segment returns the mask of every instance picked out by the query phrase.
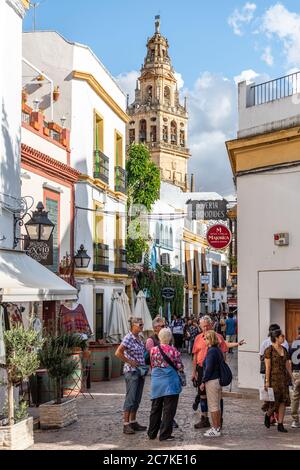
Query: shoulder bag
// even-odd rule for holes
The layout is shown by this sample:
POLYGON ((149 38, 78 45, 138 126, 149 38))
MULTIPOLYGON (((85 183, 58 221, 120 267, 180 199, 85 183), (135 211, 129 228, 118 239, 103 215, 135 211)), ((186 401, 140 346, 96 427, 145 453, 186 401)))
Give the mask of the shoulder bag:
POLYGON ((171 359, 165 354, 160 345, 158 345, 159 350, 164 360, 174 369, 175 369, 179 377, 181 385, 184 386, 187 384, 186 375, 183 371, 179 371, 171 359))

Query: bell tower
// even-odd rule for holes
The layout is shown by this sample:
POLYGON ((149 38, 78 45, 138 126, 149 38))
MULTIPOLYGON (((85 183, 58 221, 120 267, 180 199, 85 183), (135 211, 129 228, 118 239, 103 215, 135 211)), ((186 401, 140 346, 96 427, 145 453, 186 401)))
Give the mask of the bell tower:
POLYGON ((184 106, 180 102, 177 82, 169 54, 169 44, 167 39, 160 34, 160 16, 155 16, 155 34, 147 41, 147 54, 141 69, 141 75, 137 81, 135 93, 135 100, 128 108, 127 112, 131 118, 127 132, 127 144, 138 143, 143 143, 148 146, 154 163, 160 168, 162 180, 177 185, 184 190, 188 190, 187 166, 190 155, 187 145, 188 117, 185 100, 184 106))

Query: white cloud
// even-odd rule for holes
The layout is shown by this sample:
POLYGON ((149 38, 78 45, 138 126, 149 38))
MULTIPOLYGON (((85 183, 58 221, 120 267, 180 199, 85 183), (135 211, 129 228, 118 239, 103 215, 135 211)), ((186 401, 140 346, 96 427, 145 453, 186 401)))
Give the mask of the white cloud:
POLYGON ((247 83, 248 84, 254 81, 259 75, 258 73, 251 69, 241 72, 241 74, 233 78, 236 85, 241 82, 246 81, 247 83))
POLYGON ((225 141, 235 137, 237 128, 237 96, 235 83, 227 78, 207 72, 204 72, 197 80, 191 90, 186 90, 189 98, 188 104, 190 120, 189 145, 192 155, 189 166, 190 172, 195 174, 196 180, 196 188, 202 191, 215 191, 221 194, 228 194, 234 192, 231 170, 225 145, 225 141))
POLYGON ((262 21, 262 31, 270 38, 274 37, 283 43, 284 54, 287 60, 287 65, 290 67, 300 67, 300 15, 289 11, 285 6, 280 3, 278 3, 268 9, 263 16, 262 21))
POLYGON ((182 75, 179 73, 175 72, 175 74, 174 74, 177 81, 178 89, 179 90, 183 89, 184 85, 184 81, 182 75))
POLYGON ((235 34, 241 36, 243 35, 242 27, 244 24, 248 24, 253 20, 255 12, 257 7, 255 3, 253 3, 247 2, 243 7, 241 10, 237 9, 235 9, 228 19, 228 24, 232 27, 235 34))
POLYGON ((270 46, 267 46, 264 51, 261 57, 262 60, 269 66, 273 66, 274 62, 274 58, 272 52, 272 50, 270 46))
POLYGON ((140 74, 138 71, 130 71, 132 72, 123 73, 117 76, 116 79, 117 82, 125 94, 129 94, 130 99, 129 102, 131 103, 134 101, 135 95, 136 82, 140 74))

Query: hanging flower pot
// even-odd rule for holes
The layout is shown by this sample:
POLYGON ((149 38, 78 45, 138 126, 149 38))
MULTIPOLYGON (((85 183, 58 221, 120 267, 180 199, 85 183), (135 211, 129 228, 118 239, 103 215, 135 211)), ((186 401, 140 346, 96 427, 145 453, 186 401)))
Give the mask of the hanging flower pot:
POLYGON ((55 102, 58 101, 58 100, 60 96, 60 90, 59 86, 57 86, 54 88, 53 95, 53 99, 55 102))

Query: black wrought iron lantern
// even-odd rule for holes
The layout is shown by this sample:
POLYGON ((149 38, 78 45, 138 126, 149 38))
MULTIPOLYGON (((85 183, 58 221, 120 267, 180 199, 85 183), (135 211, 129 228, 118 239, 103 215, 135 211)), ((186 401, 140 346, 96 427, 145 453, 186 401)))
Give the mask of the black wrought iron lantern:
POLYGON ((37 210, 33 212, 30 220, 25 224, 25 228, 28 236, 31 241, 49 241, 54 230, 55 226, 48 217, 48 212, 44 210, 44 206, 42 202, 39 202, 37 206, 37 210))
POLYGON ((84 245, 81 245, 80 248, 77 253, 74 257, 75 266, 79 269, 88 268, 88 267, 90 263, 91 257, 87 254, 87 250, 84 249, 84 245))

